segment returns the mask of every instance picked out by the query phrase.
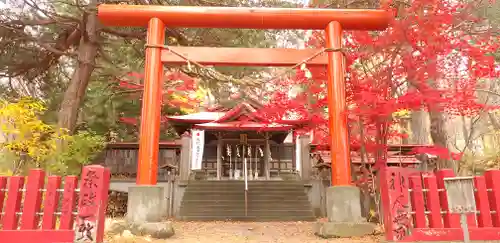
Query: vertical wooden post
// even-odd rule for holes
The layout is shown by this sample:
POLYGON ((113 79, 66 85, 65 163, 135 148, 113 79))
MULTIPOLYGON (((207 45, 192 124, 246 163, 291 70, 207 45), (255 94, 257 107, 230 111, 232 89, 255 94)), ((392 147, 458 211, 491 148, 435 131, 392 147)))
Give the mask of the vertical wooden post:
POLYGON ((428 216, 429 228, 443 228, 443 225, 441 213, 441 207, 438 188, 437 185, 437 180, 434 175, 424 176, 424 186, 427 190, 426 195, 426 200, 427 208, 429 212, 428 216))
POLYGON ((217 162, 216 166, 217 172, 217 180, 221 180, 222 176, 222 160, 223 148, 222 139, 222 135, 221 133, 217 133, 217 162))
POLYGON ((76 207, 76 203, 75 205, 77 195, 75 190, 77 189, 78 178, 75 176, 66 176, 64 180, 63 196, 61 208, 60 226, 58 227, 61 229, 66 229, 68 230, 73 229, 74 219, 73 212, 76 207))
MULTIPOLYGON (((4 201, 6 197, 6 192, 3 190, 7 190, 7 177, 3 176, 0 176, 0 212, 3 212, 4 201)), ((0 222, 2 222, 2 216, 0 213, 0 222)))
MULTIPOLYGON (((332 185, 351 185, 351 180, 350 155, 347 125, 347 111, 345 90, 344 67, 344 59, 343 55, 340 51, 330 52, 328 54, 328 79, 327 81, 329 122, 330 144, 331 157, 332 185)), ((342 44, 342 27, 339 22, 330 22, 326 28, 326 48, 330 48, 334 49, 341 48, 342 44)))
POLYGON ((476 203, 476 207, 477 207, 479 212, 478 219, 478 226, 481 227, 492 227, 492 220, 489 201, 488 193, 486 185, 486 181, 484 176, 477 176, 475 177, 474 178, 474 185, 476 189, 474 193, 476 203))
POLYGON ((281 150, 283 143, 279 143, 278 145, 277 143, 277 148, 278 164, 278 175, 282 174, 281 173, 282 166, 281 164, 282 148, 281 150))
POLYGON ((2 230, 16 230, 18 226, 18 217, 17 212, 20 211, 23 193, 21 189, 23 188, 24 184, 24 177, 20 176, 13 176, 9 178, 8 195, 4 212, 6 212, 2 219, 2 223, 3 225, 2 230))
POLYGON ((161 54, 162 48, 159 46, 164 45, 165 27, 163 22, 157 18, 152 18, 149 22, 147 34, 147 44, 149 45, 146 50, 145 66, 144 87, 142 101, 142 106, 140 130, 140 138, 137 185, 156 185, 157 181, 158 158, 159 146, 160 120, 162 104, 162 91, 163 65, 161 61, 161 54))
POLYGON ((45 171, 38 169, 34 169, 29 172, 28 180, 23 206, 23 211, 21 219, 21 230, 30 230, 38 228, 39 220, 39 216, 36 214, 41 210, 42 191, 39 189, 43 189, 44 185, 45 175, 45 171))
POLYGON ((42 229, 50 230, 51 229, 55 229, 57 216, 54 213, 56 212, 60 197, 59 189, 61 184, 61 177, 57 176, 50 176, 48 179, 46 189, 45 198, 43 204, 43 210, 42 229))
POLYGON ((191 168, 191 163, 190 159, 191 153, 191 137, 190 133, 185 132, 181 137, 181 151, 179 161, 180 161, 179 168, 180 181, 188 181, 190 172, 191 168))
POLYGON ((421 177, 419 176, 411 176, 409 179, 410 187, 412 190, 410 194, 410 195, 412 210, 414 213, 414 217, 413 217, 415 228, 426 228, 425 208, 424 195, 422 185, 421 177))
POLYGON ((266 180, 269 180, 270 178, 270 170, 271 166, 270 161, 271 156, 270 155, 270 146, 269 139, 269 135, 266 131, 265 136, 264 153, 264 171, 266 180))
POLYGON ((304 135, 300 135, 302 136, 299 136, 299 141, 301 148, 301 178, 304 180, 310 180, 311 178, 312 170, 312 166, 310 158, 310 140, 309 136, 304 135))
MULTIPOLYGON (((492 189, 489 193, 489 202, 491 211, 493 211, 500 212, 500 180, 497 178, 500 178, 500 170, 489 170, 485 172, 484 176, 486 180, 486 184, 488 189, 492 189)), ((493 226, 496 227, 500 227, 500 213, 496 213, 491 215, 492 216, 493 226)))
POLYGON ((295 130, 292 130, 292 145, 293 143, 292 150, 292 164, 291 166, 292 172, 297 172, 297 168, 296 166, 298 157, 297 159, 297 144, 298 140, 297 135, 295 130))

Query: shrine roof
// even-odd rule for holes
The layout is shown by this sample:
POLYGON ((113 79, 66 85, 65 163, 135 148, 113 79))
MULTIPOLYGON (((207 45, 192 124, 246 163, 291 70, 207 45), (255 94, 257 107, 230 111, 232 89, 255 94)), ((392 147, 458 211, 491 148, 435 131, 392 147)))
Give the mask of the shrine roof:
POLYGON ((168 117, 168 121, 171 122, 178 134, 183 134, 189 127, 207 130, 217 131, 221 130, 238 131, 250 131, 287 132, 297 127, 296 126, 307 123, 302 120, 296 120, 290 119, 277 122, 271 121, 259 112, 264 106, 251 97, 237 98, 239 97, 232 97, 235 99, 221 103, 212 107, 207 111, 186 115, 168 117))
POLYGON ((219 119, 224 116, 227 112, 197 112, 199 113, 194 113, 185 115, 175 116, 169 116, 168 119, 170 121, 180 123, 188 123, 192 124, 203 123, 211 122, 219 119))
POLYGON ((195 128, 207 130, 221 130, 242 131, 287 131, 292 130, 294 126, 290 125, 273 123, 267 124, 259 122, 247 121, 231 121, 222 123, 213 122, 201 124, 194 125, 195 128))
POLYGON ((222 117, 212 122, 217 123, 223 123, 232 121, 238 119, 240 116, 245 115, 249 117, 251 119, 256 122, 260 121, 261 122, 266 122, 265 120, 260 117, 256 115, 255 116, 256 109, 247 103, 245 102, 236 106, 232 109, 228 111, 222 117))

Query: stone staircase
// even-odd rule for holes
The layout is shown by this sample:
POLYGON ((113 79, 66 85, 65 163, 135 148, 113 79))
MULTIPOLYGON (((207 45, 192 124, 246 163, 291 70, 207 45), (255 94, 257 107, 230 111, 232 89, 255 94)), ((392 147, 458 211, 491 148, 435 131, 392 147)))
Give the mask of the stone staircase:
POLYGON ((248 202, 248 215, 245 217, 245 204, 244 181, 190 181, 187 187, 182 200, 180 210, 180 219, 185 220, 208 220, 206 221, 219 220, 252 221, 314 221, 315 219, 310 203, 306 194, 302 183, 298 181, 249 181, 248 202))

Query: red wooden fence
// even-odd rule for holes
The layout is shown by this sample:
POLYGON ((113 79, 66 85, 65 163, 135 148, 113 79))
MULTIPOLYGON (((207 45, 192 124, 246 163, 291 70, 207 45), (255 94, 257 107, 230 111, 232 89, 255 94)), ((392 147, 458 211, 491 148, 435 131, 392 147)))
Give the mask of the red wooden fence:
POLYGON ((85 166, 82 172, 79 189, 77 184, 79 179, 75 176, 68 176, 64 178, 63 188, 61 188, 62 178, 58 176, 46 176, 43 170, 31 170, 26 182, 23 176, 0 177, 0 231, 0 238, 2 243, 30 243, 34 242, 43 243, 103 242, 105 214, 107 203, 110 175, 109 169, 99 166, 85 166))
MULTIPOLYGON (((414 241, 463 241, 463 234, 460 224, 460 215, 448 213, 447 193, 445 189, 444 178, 456 176, 452 170, 441 170, 433 174, 429 173, 422 174, 421 172, 412 169, 395 167, 386 167, 380 173, 380 190, 383 209, 385 232, 387 241, 409 242, 414 241)), ((467 219, 470 236, 470 240, 500 240, 500 170, 489 170, 482 176, 474 176, 476 213, 467 214, 467 219)))

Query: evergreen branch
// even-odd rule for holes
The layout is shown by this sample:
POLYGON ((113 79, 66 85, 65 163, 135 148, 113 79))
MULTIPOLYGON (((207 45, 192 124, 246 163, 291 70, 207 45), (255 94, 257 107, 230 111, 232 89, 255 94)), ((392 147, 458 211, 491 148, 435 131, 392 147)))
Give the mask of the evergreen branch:
POLYGON ((45 43, 39 39, 32 36, 19 29, 14 28, 0 23, 0 27, 10 30, 14 32, 23 36, 29 40, 34 42, 38 45, 46 50, 58 55, 69 55, 74 56, 77 54, 58 49, 57 48, 46 43, 45 43))
POLYGON ((71 16, 59 14, 57 12, 43 9, 34 1, 28 0, 24 0, 24 3, 37 11, 44 14, 46 17, 59 22, 56 18, 69 20, 75 22, 79 23, 80 21, 79 19, 71 16))
POLYGON ((47 25, 56 24, 59 22, 53 19, 46 19, 32 20, 26 19, 24 20, 14 20, 10 22, 9 22, 5 24, 12 25, 33 26, 43 26, 47 25))
POLYGON ((113 28, 103 27, 102 30, 104 32, 113 35, 123 38, 141 39, 146 37, 146 31, 136 32, 138 33, 130 32, 119 31, 113 28))

